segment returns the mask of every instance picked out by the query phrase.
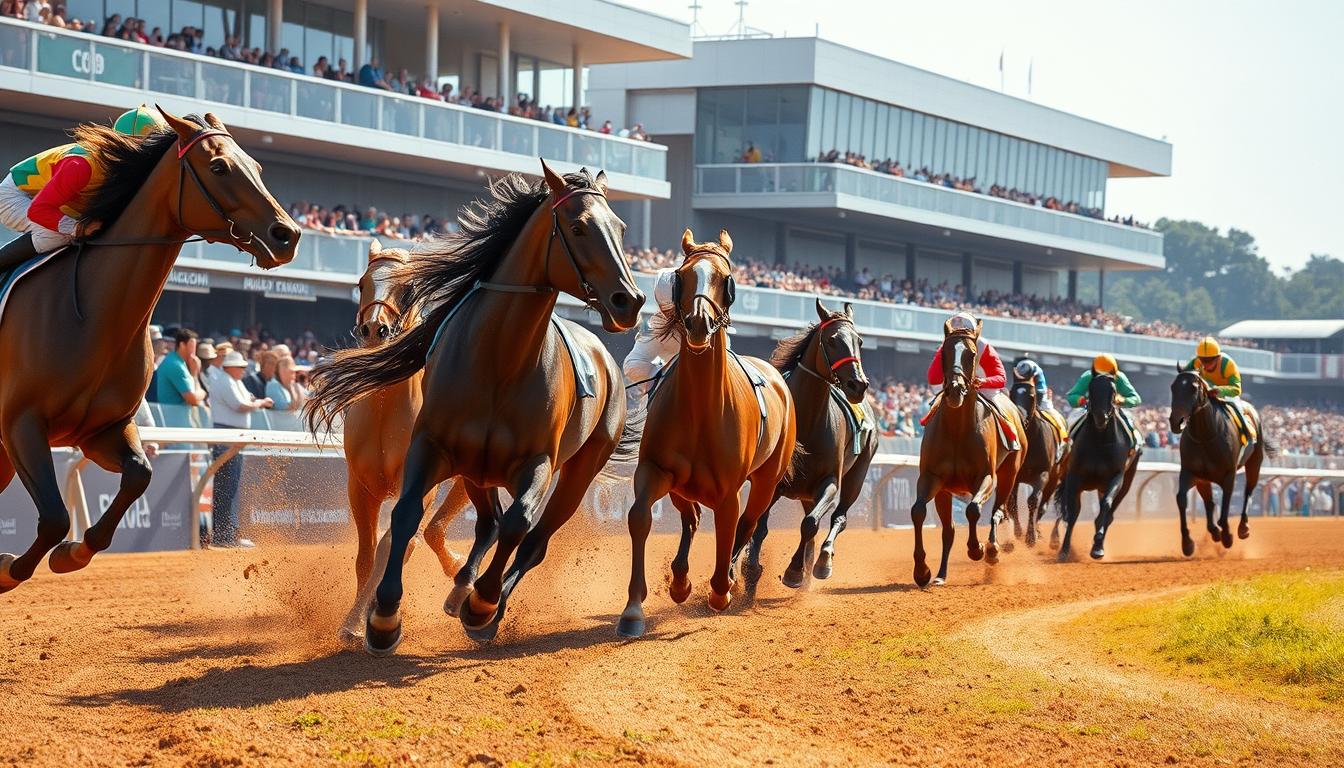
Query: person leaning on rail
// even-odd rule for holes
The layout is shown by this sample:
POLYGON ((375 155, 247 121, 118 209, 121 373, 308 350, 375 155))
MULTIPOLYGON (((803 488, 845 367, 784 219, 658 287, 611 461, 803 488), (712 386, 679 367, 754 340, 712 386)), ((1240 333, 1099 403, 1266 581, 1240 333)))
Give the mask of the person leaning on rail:
MULTIPOLYGON (((213 426, 245 430, 250 428, 250 414, 258 409, 269 408, 274 404, 269 398, 255 398, 245 389, 242 380, 248 364, 240 352, 231 351, 224 356, 221 367, 224 375, 210 377, 213 426)), ((236 502, 241 478, 242 456, 235 455, 221 466, 214 478, 212 505, 212 520, 213 536, 210 546, 224 548, 252 548, 251 540, 239 538, 239 522, 236 502)), ((229 445, 211 445, 212 461, 216 460, 228 450, 229 445)))

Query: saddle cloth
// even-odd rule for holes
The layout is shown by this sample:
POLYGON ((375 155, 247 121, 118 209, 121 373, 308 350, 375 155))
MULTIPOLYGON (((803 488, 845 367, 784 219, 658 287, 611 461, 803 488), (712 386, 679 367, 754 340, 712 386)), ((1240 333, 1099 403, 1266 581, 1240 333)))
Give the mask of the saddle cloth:
POLYGON ((1258 419, 1258 413, 1246 402, 1239 400, 1228 400, 1220 398, 1216 400, 1228 413, 1234 424, 1240 426, 1244 423, 1246 434, 1242 434, 1238 429, 1241 445, 1246 446, 1257 441, 1259 428, 1258 419))
MULTIPOLYGON (((760 418, 758 429, 758 442, 764 435, 768 413, 763 391, 766 381, 762 374, 730 349, 728 353, 741 369, 751 384, 757 401, 760 418)), ((650 404, 664 380, 668 377, 678 362, 680 356, 676 355, 657 373, 651 385, 645 402, 650 404)))
POLYGON ((34 271, 65 251, 67 247, 62 247, 48 253, 36 256, 18 265, 5 274, 0 274, 0 322, 3 322, 4 312, 9 297, 15 285, 22 279, 34 271))
MULTIPOLYGON (((976 395, 979 400, 987 405, 994 416, 995 427, 1001 444, 1007 450, 1020 450, 1021 446, 1013 427, 1001 410, 1002 405, 1014 407, 1001 392, 996 394, 994 398, 987 397, 982 391, 977 391, 976 395)), ((920 421, 921 426, 926 426, 940 405, 944 393, 941 389, 934 397, 930 403, 930 410, 920 421)))
POLYGON ((863 441, 866 432, 871 431, 874 427, 872 421, 866 417, 862 404, 856 405, 850 402, 839 388, 833 386, 829 389, 831 398, 839 406, 844 414, 851 432, 851 453, 858 456, 862 451, 863 441))

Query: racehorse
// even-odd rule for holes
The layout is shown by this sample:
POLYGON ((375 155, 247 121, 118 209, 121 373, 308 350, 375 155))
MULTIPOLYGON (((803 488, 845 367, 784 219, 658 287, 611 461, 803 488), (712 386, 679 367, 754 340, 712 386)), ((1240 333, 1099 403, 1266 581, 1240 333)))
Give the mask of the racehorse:
POLYGON ((679 549, 672 563, 671 597, 680 604, 690 596, 689 551, 703 504, 715 511, 716 559, 708 604, 713 611, 725 611, 731 600, 736 557, 769 506, 794 454, 796 434, 794 406, 783 376, 764 360, 734 355, 727 347, 727 331, 735 290, 730 259, 733 242, 726 231, 720 231, 718 242, 696 243, 689 228, 682 239, 684 260, 674 273, 672 306, 661 315, 662 332, 676 336, 681 347, 678 356, 664 368, 650 394, 634 480, 635 499, 627 517, 632 544, 632 565, 627 604, 618 621, 619 635, 639 638, 645 632, 645 546, 652 522, 652 504, 668 494, 682 517, 683 529, 679 549), (744 513, 740 514, 739 491, 748 479, 752 484, 744 513))
POLYGON ((599 313, 605 330, 616 333, 635 326, 644 297, 634 282, 622 252, 624 225, 607 204, 605 173, 558 175, 542 162, 544 183, 530 183, 513 173, 490 184, 491 199, 468 208, 461 217, 461 232, 428 244, 404 270, 412 308, 423 314, 423 321, 378 347, 345 349, 314 370, 315 391, 309 403, 309 426, 316 432, 358 400, 423 370, 423 406, 415 421, 403 468, 401 495, 393 509, 388 560, 366 618, 365 648, 376 656, 394 652, 402 636, 400 609, 404 555, 422 519, 428 490, 451 477, 461 477, 478 514, 475 539, 466 568, 479 561, 497 537, 493 559, 466 596, 460 609, 461 622, 470 637, 485 642, 495 637, 508 597, 525 573, 542 561, 550 537, 572 516, 592 480, 616 449, 624 427, 625 401, 621 368, 591 332, 552 316, 560 290, 577 297, 599 313), (559 476, 545 509, 537 516, 553 476, 559 476), (504 510, 498 489, 508 489, 513 502, 504 510))
POLYGON ((998 561, 997 525, 999 511, 1015 489, 1016 478, 1028 447, 1019 412, 1002 398, 998 398, 1009 407, 1002 409, 1021 447, 1015 451, 1002 445, 994 411, 977 393, 975 373, 979 354, 980 321, 974 330, 954 329, 950 320, 945 324, 941 355, 944 388, 921 442, 916 498, 911 512, 915 535, 914 580, 920 588, 929 585, 931 573, 926 561, 922 530, 930 498, 934 501, 942 532, 942 559, 935 584, 945 583, 949 553, 955 537, 952 516, 952 494, 970 494, 965 513, 969 528, 968 557, 978 562, 983 556, 990 565, 998 561), (990 530, 987 548, 980 548, 977 526, 984 504, 989 503, 990 530))
MULTIPOLYGON (((363 619, 376 584, 371 575, 382 572, 391 540, 385 534, 374 553, 379 512, 383 500, 399 496, 402 468, 414 423, 422 403, 419 371, 403 381, 388 386, 353 404, 345 411, 343 445, 348 469, 347 492, 358 534, 358 550, 356 560, 357 597, 338 635, 345 647, 363 647, 363 619)), ((411 309, 407 289, 397 277, 411 256, 406 249, 384 249, 376 238, 370 242, 368 265, 359 282, 360 302, 352 335, 365 348, 381 345, 415 325, 418 317, 411 309)), ((422 533, 428 546, 435 553, 447 577, 454 578, 462 565, 445 544, 445 528, 469 502, 462 484, 456 483, 422 533)), ((436 487, 426 495, 426 505, 434 498, 436 487)))
POLYGON ((1186 520, 1189 491, 1193 485, 1204 501, 1208 531, 1212 539, 1230 549, 1233 541, 1228 521, 1229 511, 1237 470, 1244 466, 1245 478, 1241 516, 1237 536, 1245 540, 1250 534, 1247 510, 1252 493, 1257 485, 1261 466, 1266 455, 1274 456, 1277 451, 1265 435, 1257 411, 1248 403, 1243 404, 1247 420, 1257 428, 1257 438, 1248 446, 1242 446, 1239 430, 1231 414, 1211 397, 1209 388, 1197 371, 1177 365, 1177 374, 1171 386, 1172 402, 1170 422, 1173 433, 1182 434, 1180 449, 1181 468, 1177 491, 1183 554, 1188 557, 1195 551, 1186 520), (1222 490, 1221 515, 1215 526, 1212 486, 1215 482, 1222 490))
POLYGON ((18 473, 40 515, 36 539, 23 555, 0 554, 0 594, 30 578, 39 560, 51 550, 50 566, 57 574, 78 570, 108 547, 125 512, 148 488, 152 472, 133 419, 153 374, 153 354, 147 330, 150 316, 184 242, 193 235, 233 245, 253 256, 259 266, 270 269, 292 261, 300 235, 298 227, 262 184, 259 165, 241 149, 216 117, 181 119, 163 112, 169 127, 139 138, 123 136, 105 127, 86 124, 76 129, 75 140, 102 159, 105 178, 84 207, 86 220, 105 223, 96 240, 66 249, 12 287, 0 335, 0 490, 18 473), (49 450, 52 446, 76 446, 101 469, 122 473, 118 493, 82 541, 62 542, 71 525, 49 450))
POLYGON ((1104 540, 1117 508, 1126 496, 1134 478, 1142 451, 1137 445, 1131 448, 1116 403, 1116 378, 1110 374, 1095 373, 1089 385, 1087 399, 1087 411, 1082 423, 1074 427, 1073 444, 1058 499, 1066 530, 1057 556, 1061 562, 1070 558, 1072 533, 1081 509, 1081 496, 1084 491, 1097 491, 1098 507, 1093 545, 1089 555, 1095 560, 1104 557, 1104 540))
MULTIPOLYGON (((1025 535, 1026 546, 1034 547, 1039 536, 1039 524, 1040 512, 1054 497, 1068 462, 1069 446, 1065 443, 1062 452, 1059 432, 1040 412, 1036 387, 1032 382, 1016 380, 1010 390, 1010 398, 1022 413, 1027 442, 1026 454, 1015 483, 1029 485, 1030 491, 1027 500, 1028 517, 1025 535)), ((1015 488, 1008 498, 1007 509, 1014 526, 1014 537, 1020 536, 1018 495, 1015 488)))
MULTIPOLYGON (((804 516, 800 525, 800 542, 781 581, 791 588, 801 587, 809 567, 816 579, 828 579, 832 572, 836 536, 846 528, 847 513, 861 493, 871 461, 878 448, 875 414, 865 400, 868 383, 860 359, 862 340, 854 324, 852 304, 845 303, 843 312, 830 312, 818 298, 815 306, 820 321, 778 344, 770 362, 785 376, 797 413, 797 444, 792 474, 777 488, 771 507, 783 496, 803 503, 804 516), (815 536, 829 511, 832 525, 813 566, 815 536), (855 429, 859 424, 850 404, 860 407, 868 429, 855 429)), ((768 531, 769 509, 757 523, 744 566, 747 594, 752 594, 761 572, 760 552, 768 531)))

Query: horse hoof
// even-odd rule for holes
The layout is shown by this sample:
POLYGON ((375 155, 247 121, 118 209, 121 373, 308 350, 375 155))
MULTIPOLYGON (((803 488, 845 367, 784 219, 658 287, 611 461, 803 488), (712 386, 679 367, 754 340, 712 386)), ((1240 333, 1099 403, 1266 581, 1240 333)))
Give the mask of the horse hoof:
POLYGON ((802 569, 795 570, 790 566, 781 576, 781 582, 786 586, 792 589, 798 589, 803 586, 804 576, 802 569))
POLYGON ((826 580, 832 575, 833 569, 833 554, 823 550, 814 565, 813 572, 814 578, 818 580, 826 580))
POLYGON ((1052 534, 1051 539, 1051 549, 1058 549, 1061 544, 1061 540, 1058 534, 1052 534))
POLYGON ((642 637, 646 631, 646 624, 642 611, 637 615, 627 615, 623 614, 620 618, 617 625, 617 634, 622 637, 633 639, 642 637))
POLYGON ((920 563, 915 566, 913 575, 916 585, 921 588, 925 588, 930 584, 930 580, 932 575, 931 571, 927 565, 920 563))
POLYGON ((11 572, 12 565, 18 559, 14 555, 7 553, 0 553, 0 594, 10 591, 19 585, 22 582, 12 577, 11 572))
POLYGON ((337 639, 339 646, 345 650, 350 651, 357 651, 365 648, 365 639, 362 634, 348 627, 342 627, 338 632, 337 639))
POLYGON ((402 639, 402 625, 398 610, 389 616, 379 615, 376 603, 371 607, 367 617, 364 638, 364 649, 370 655, 377 657, 385 657, 395 653, 402 639))
POLYGON ((1072 552, 1068 549, 1060 548, 1057 555, 1057 563, 1066 563, 1072 561, 1072 552))
POLYGON ((732 601, 732 596, 731 591, 720 594, 711 589, 708 602, 710 609, 716 612, 723 612, 728 608, 732 601))
POLYGON ((1025 543, 1028 548, 1035 548, 1037 541, 1037 535, 1033 532, 1029 531, 1025 537, 1025 543))
POLYGON ((1192 539, 1188 536, 1183 538, 1182 543, 1182 552, 1185 557, 1191 557, 1195 551, 1195 545, 1192 539))
POLYGON ((996 544, 990 543, 985 551, 985 560, 989 565, 993 565, 999 563, 999 548, 996 544))
POLYGON ((462 603, 459 609, 459 618, 464 629, 469 635, 474 631, 484 630, 495 620, 498 604, 483 603, 473 589, 462 603))
POLYGON ((1221 543, 1225 549, 1231 549, 1233 542, 1233 536, 1230 528, 1226 528, 1221 531, 1221 543))
POLYGON ((932 586, 942 586, 946 584, 946 579, 940 576, 935 578, 931 582, 932 586))
POLYGON ((1243 523, 1239 526, 1237 534, 1240 539, 1244 540, 1249 538, 1250 534, 1250 529, 1248 524, 1243 523))
POLYGON ((675 604, 683 604, 689 597, 692 591, 692 584, 688 577, 682 575, 680 576, 674 576, 669 586, 669 593, 675 604))
POLYGON ((1089 553, 1091 558, 1095 560, 1099 560, 1103 558, 1105 554, 1104 549, 1100 546, 1094 546, 1089 553))
POLYGON ((1004 553, 1011 553, 1015 548, 1015 540, 1009 539, 1004 541, 1002 545, 1002 549, 1004 553))
POLYGON ((459 617, 462 605, 468 595, 471 591, 471 587, 465 586, 454 586, 445 600, 443 609, 448 616, 455 617, 459 617))
POLYGON ((57 545, 50 553, 48 562, 51 570, 56 573, 61 574, 73 572, 81 569, 88 565, 94 555, 93 551, 82 542, 66 541, 57 545))
POLYGON ((497 635, 501 618, 497 617, 484 627, 480 628, 468 628, 464 627, 464 631, 467 636, 475 642, 484 644, 492 642, 497 635))
POLYGON ((1221 534, 1220 530, 1216 527, 1212 527, 1208 529, 1211 539, 1215 543, 1219 543, 1221 540, 1221 534))
POLYGON ((978 546, 974 548, 968 548, 968 557, 973 561, 978 561, 982 560, 985 554, 984 550, 978 546))

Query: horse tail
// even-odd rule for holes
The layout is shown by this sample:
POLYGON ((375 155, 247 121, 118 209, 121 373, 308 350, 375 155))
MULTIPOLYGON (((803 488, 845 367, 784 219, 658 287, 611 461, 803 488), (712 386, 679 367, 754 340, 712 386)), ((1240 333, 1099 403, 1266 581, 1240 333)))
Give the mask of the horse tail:
POLYGON ((441 305, 433 310, 425 321, 408 328, 385 344, 372 348, 356 347, 337 351, 329 359, 318 364, 311 373, 312 390, 303 411, 309 430, 314 434, 331 429, 337 418, 351 406, 379 389, 406 380, 424 367, 432 343, 443 320, 452 307, 441 305))
POLYGON ((794 449, 782 478, 780 479, 779 484, 782 485, 789 483, 805 469, 806 461, 809 455, 801 441, 796 441, 794 449))
POLYGON ((632 411, 627 410, 625 422, 617 444, 607 463, 612 464, 632 463, 637 461, 647 415, 647 408, 640 407, 632 411))
POLYGON ((1265 453, 1268 458, 1275 458, 1280 455, 1280 450, 1278 444, 1271 441, 1262 421, 1260 425, 1260 439, 1264 447, 1265 453))

